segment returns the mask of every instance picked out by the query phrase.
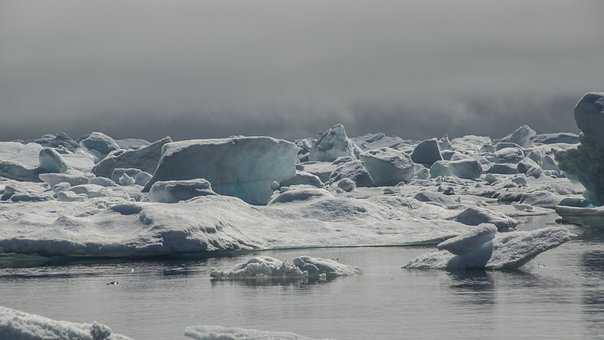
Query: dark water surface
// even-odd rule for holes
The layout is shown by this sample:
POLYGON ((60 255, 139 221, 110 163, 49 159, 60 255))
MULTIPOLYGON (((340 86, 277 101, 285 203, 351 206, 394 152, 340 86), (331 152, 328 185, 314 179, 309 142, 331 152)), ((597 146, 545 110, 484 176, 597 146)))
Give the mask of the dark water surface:
POLYGON ((272 330, 290 331, 313 337, 326 337, 343 339, 604 339, 604 236, 592 235, 590 240, 573 241, 542 255, 518 272, 481 272, 454 274, 438 271, 409 271, 399 268, 413 257, 425 252, 426 248, 352 248, 262 252, 261 254, 287 259, 303 254, 333 258, 360 267, 364 275, 317 284, 267 284, 257 285, 227 282, 212 283, 209 278, 210 267, 231 266, 250 256, 214 259, 129 262, 111 262, 100 264, 76 264, 29 269, 0 269, 0 305, 63 320, 89 322, 95 320, 110 325, 115 331, 139 339, 183 339, 184 328, 190 325, 213 324, 272 330), (120 281, 118 286, 105 284, 112 280, 120 281))

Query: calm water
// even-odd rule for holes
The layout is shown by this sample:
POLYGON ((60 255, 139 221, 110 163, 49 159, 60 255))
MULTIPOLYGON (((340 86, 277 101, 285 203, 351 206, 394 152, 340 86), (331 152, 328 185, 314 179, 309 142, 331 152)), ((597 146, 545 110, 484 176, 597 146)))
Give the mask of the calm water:
POLYGON ((364 271, 364 275, 317 284, 254 285, 228 282, 210 283, 208 272, 212 266, 231 266, 249 256, 216 259, 144 262, 114 262, 99 264, 77 264, 30 269, 2 269, 0 280, 0 304, 57 319, 76 321, 98 321, 110 325, 115 331, 140 339, 183 339, 184 328, 189 325, 214 324, 273 330, 286 330, 310 336, 343 339, 432 339, 445 337, 451 339, 604 339, 604 235, 592 235, 591 239, 573 241, 540 256, 520 272, 478 272, 462 275, 436 271, 407 271, 399 268, 408 260, 427 250, 420 248, 362 248, 267 252, 261 254, 289 259, 302 254, 334 258, 358 266, 364 271), (119 281, 119 286, 109 286, 104 283, 113 280, 119 281))

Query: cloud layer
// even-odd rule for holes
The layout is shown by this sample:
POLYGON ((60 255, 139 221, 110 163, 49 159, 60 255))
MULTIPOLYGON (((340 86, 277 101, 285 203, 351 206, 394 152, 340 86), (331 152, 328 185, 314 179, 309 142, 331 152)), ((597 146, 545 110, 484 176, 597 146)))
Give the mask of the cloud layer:
POLYGON ((520 124, 529 123, 539 131, 575 130, 571 109, 580 95, 590 89, 604 89, 604 78, 601 74, 604 51, 604 26, 599 13, 604 13, 604 2, 597 0, 505 0, 371 0, 226 0, 125 0, 98 2, 71 0, 31 2, 15 0, 1 0, 0 9, 0 139, 34 137, 47 132, 66 131, 76 136, 97 129, 119 137, 134 136, 152 139, 167 135, 177 138, 216 137, 237 134, 266 134, 283 137, 308 136, 335 122, 343 122, 354 135, 378 130, 410 138, 477 133, 501 136, 520 124))

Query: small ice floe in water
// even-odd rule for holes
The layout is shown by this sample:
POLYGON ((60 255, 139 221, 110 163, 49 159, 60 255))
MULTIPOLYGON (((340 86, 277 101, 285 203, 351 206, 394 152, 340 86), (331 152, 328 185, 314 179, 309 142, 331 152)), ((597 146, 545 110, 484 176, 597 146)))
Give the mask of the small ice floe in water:
POLYGON ((123 340, 132 339, 125 336, 113 333, 109 327, 95 322, 91 324, 77 323, 62 321, 57 321, 40 316, 19 311, 4 307, 0 307, 0 339, 21 340, 123 340))
POLYGON ((476 231, 461 235, 441 243, 437 246, 440 251, 428 253, 420 256, 407 263, 403 268, 408 269, 439 269, 453 271, 470 269, 509 270, 519 268, 543 252, 556 247, 572 239, 576 236, 564 227, 549 227, 531 231, 522 231, 503 233, 496 233, 493 225, 480 225, 476 231))
POLYGON ((185 336, 195 340, 266 340, 314 340, 311 338, 287 332, 278 332, 230 327, 218 326, 193 326, 185 328, 185 336))
POLYGON ((211 279, 216 280, 232 281, 239 280, 263 279, 280 280, 299 280, 304 279, 323 280, 343 276, 358 274, 360 270, 354 267, 345 265, 333 260, 320 258, 314 258, 306 256, 301 256, 293 259, 292 263, 285 262, 278 259, 266 256, 254 257, 243 263, 237 265, 230 270, 223 271, 214 269, 210 272, 211 279))

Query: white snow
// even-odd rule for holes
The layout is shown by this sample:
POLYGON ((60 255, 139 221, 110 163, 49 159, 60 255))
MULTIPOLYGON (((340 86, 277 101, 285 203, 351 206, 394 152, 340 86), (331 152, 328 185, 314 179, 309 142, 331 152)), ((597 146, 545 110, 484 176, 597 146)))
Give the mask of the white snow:
POLYGON ((126 340, 131 339, 125 336, 113 333, 109 327, 98 323, 88 324, 54 320, 33 314, 31 314, 4 307, 0 307, 0 339, 7 340, 126 340))

